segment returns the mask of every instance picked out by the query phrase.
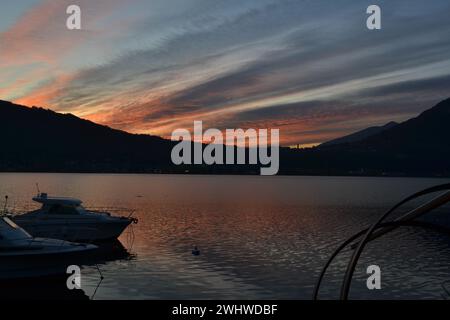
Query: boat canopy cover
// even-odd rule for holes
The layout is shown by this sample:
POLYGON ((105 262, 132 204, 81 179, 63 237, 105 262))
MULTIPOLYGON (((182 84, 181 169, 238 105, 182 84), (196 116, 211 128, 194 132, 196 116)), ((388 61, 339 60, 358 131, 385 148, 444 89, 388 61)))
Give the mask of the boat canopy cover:
POLYGON ((61 197, 48 197, 46 193, 45 195, 44 193, 33 198, 33 201, 44 204, 48 205, 52 205, 56 204, 65 205, 76 206, 81 205, 82 201, 78 199, 73 198, 61 197))

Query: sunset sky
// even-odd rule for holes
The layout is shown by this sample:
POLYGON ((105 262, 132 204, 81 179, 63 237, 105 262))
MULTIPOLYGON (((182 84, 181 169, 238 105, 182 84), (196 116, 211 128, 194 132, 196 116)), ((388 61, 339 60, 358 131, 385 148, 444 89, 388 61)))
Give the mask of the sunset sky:
POLYGON ((168 137, 174 128, 192 128, 194 120, 204 120, 204 127, 229 128, 279 128, 283 145, 316 144, 369 126, 404 120, 450 96, 450 4, 449 0, 341 1, 302 0, 20 0, 13 1, 0 0, 0 99, 30 106, 35 105, 75 115, 130 132, 155 134, 168 137), (366 28, 366 7, 376 3, 382 7, 382 30, 372 32, 366 28), (82 8, 82 30, 69 31, 66 27, 66 7, 75 3, 82 8))

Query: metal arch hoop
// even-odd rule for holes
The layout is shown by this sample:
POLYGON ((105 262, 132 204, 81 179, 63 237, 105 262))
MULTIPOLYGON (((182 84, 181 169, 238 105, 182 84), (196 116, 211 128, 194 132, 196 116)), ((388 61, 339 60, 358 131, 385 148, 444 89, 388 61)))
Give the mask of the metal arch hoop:
POLYGON ((364 238, 359 243, 348 264, 343 284, 341 290, 341 300, 347 300, 352 277, 358 260, 366 244, 375 238, 392 231, 401 226, 418 226, 436 230, 445 233, 450 233, 450 229, 430 223, 415 221, 412 220, 450 201, 450 191, 447 192, 424 205, 408 213, 394 221, 382 223, 382 221, 399 207, 408 202, 414 199, 424 195, 450 189, 450 184, 444 184, 429 188, 414 194, 404 199, 387 212, 375 223, 369 228, 363 230, 357 233, 348 239, 335 250, 323 268, 314 289, 313 296, 314 301, 318 298, 318 295, 323 278, 328 268, 336 256, 348 245, 360 237, 365 234, 364 238))

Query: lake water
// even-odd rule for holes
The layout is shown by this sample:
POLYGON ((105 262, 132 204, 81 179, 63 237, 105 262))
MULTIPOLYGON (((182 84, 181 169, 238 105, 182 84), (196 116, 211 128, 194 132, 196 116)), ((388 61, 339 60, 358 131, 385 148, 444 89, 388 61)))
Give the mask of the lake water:
MULTIPOLYGON (((348 237, 369 224, 402 198, 421 189, 450 181, 444 179, 388 178, 217 176, 169 175, 56 174, 14 174, 0 174, 0 196, 9 195, 10 208, 18 212, 37 207, 30 199, 36 194, 35 183, 39 183, 41 191, 54 195, 81 198, 86 206, 112 206, 133 208, 139 223, 126 231, 114 246, 114 251, 100 258, 98 266, 104 277, 95 294, 95 299, 310 299, 314 283, 321 268, 334 249, 348 237), (191 254, 192 247, 197 245, 201 253, 198 257, 191 254)), ((442 285, 450 276, 450 238, 424 230, 404 228, 372 243, 363 254, 355 274, 350 297, 362 299, 440 299, 446 295, 442 285), (372 264, 380 265, 382 272, 382 289, 370 291, 366 286, 366 267, 372 264)), ((347 253, 340 256, 330 270, 321 292, 321 298, 337 298, 344 267, 349 257, 347 253)), ((82 269, 82 288, 85 295, 92 296, 100 280, 97 268, 91 265, 82 269)), ((450 211, 443 209, 432 218, 448 222, 440 218, 450 211)))

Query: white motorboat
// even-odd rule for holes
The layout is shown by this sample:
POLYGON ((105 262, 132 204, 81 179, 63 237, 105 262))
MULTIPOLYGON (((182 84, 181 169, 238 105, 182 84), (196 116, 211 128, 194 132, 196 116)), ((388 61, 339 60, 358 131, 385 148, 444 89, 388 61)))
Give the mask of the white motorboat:
POLYGON ((40 238, 34 238, 6 216, 0 216, 0 280, 6 280, 26 278, 31 278, 47 276, 57 276, 65 274, 69 265, 80 265, 88 252, 97 249, 97 246, 90 244, 83 244, 68 242, 63 240, 59 240, 40 238))
POLYGON ((75 241, 90 242, 116 239, 132 222, 136 223, 137 219, 131 217, 132 211, 126 216, 114 216, 107 210, 90 210, 83 208, 81 200, 72 198, 50 197, 45 193, 39 193, 33 200, 43 205, 40 209, 23 214, 15 215, 13 220, 33 236, 75 241))

